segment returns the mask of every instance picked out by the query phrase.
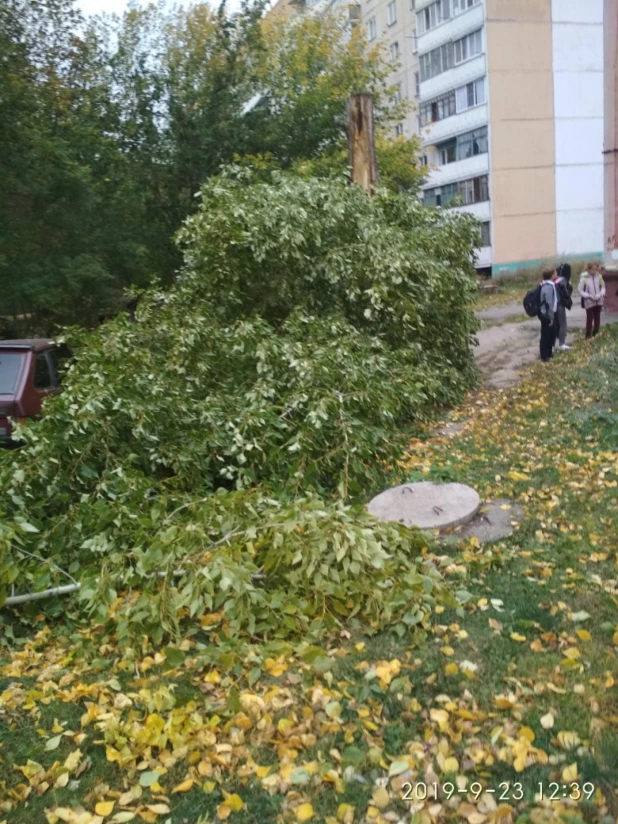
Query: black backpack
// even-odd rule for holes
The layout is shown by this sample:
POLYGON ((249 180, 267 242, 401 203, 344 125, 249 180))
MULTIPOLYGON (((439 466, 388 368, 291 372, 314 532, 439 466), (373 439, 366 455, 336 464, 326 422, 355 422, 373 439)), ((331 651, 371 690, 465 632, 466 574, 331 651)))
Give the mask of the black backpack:
POLYGON ((523 306, 528 316, 533 317, 538 316, 540 309, 540 297, 542 284, 539 285, 528 291, 523 301, 523 306))

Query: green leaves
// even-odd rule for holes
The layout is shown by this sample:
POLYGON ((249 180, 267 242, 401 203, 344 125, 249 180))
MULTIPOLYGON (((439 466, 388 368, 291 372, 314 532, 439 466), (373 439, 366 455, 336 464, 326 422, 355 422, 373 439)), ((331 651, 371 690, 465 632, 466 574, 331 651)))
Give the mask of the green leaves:
POLYGON ((435 602, 447 597, 433 568, 418 559, 422 537, 394 526, 378 524, 350 503, 385 481, 385 464, 395 464, 411 421, 427 415, 427 407, 459 398, 474 376, 468 338, 474 327, 469 307, 476 288, 466 245, 474 230, 468 218, 424 209, 408 197, 381 192, 373 198, 342 183, 275 175, 270 183, 257 182, 248 171, 231 170, 204 188, 201 208, 182 233, 188 263, 177 285, 168 291, 148 290, 142 294, 136 323, 120 316, 92 333, 72 331, 69 336, 77 356, 61 395, 50 400, 41 421, 23 427, 27 446, 0 463, 0 485, 9 491, 0 536, 6 548, 0 574, 5 590, 15 570, 14 547, 20 541, 25 552, 17 555, 19 575, 33 590, 50 587, 66 568, 84 585, 81 596, 95 620, 114 623, 124 644, 136 636, 164 645, 187 623, 209 640, 304 637, 315 640, 344 622, 361 624, 370 632, 392 623, 401 632, 422 627, 435 602), (446 326, 435 324, 436 312, 444 314, 446 326))

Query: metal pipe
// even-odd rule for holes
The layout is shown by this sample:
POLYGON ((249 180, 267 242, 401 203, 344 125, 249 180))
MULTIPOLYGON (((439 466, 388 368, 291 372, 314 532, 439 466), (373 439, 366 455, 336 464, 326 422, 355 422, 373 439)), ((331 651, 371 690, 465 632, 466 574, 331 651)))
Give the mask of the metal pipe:
MULTIPOLYGON (((18 605, 59 595, 71 594, 79 590, 81 586, 79 583, 62 586, 52 588, 39 592, 7 597, 1 607, 18 605)), ((254 580, 263 580, 267 577, 262 573, 255 573, 250 577, 254 580)), ((172 575, 174 577, 181 577, 183 573, 181 570, 175 570, 172 575)), ((157 576, 162 577, 166 577, 166 572, 158 572, 157 576)))
POLYGON ((2 606, 12 606, 43 599, 57 595, 70 594, 80 589, 80 583, 51 588, 40 592, 7 597, 2 606))

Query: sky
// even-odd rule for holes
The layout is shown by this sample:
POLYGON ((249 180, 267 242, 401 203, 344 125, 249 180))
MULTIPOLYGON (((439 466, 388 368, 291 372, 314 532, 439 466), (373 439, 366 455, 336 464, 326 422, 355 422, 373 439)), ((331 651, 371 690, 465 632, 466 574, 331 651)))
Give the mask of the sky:
MULTIPOLYGON (((104 12, 121 14, 128 5, 128 0, 77 0, 77 5, 85 15, 96 14, 104 12)), ((230 11, 234 11, 238 9, 240 5, 240 0, 229 0, 228 7, 230 11)), ((149 0, 136 0, 138 5, 147 5, 149 0)))

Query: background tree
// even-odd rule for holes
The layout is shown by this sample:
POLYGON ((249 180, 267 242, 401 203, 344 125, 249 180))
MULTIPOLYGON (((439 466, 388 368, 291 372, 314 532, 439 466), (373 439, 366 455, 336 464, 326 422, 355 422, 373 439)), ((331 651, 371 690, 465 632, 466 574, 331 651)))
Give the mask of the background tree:
POLYGON ((155 279, 169 284, 182 262, 172 237, 196 207, 195 195, 203 182, 236 157, 267 158, 268 167, 293 168, 303 176, 344 174, 347 163, 343 122, 347 95, 360 87, 374 93, 382 135, 378 146, 386 180, 400 190, 415 191, 419 182, 415 141, 393 143, 384 136, 402 111, 387 83, 391 67, 377 49, 367 50, 359 27, 347 36, 337 15, 304 15, 289 21, 264 19, 264 0, 247 1, 235 15, 202 3, 168 12, 157 6, 130 9, 120 18, 96 18, 86 23, 69 0, 2 0, 0 19, 0 274, 0 315, 27 316, 22 331, 49 333, 65 322, 93 324, 102 313, 116 310, 128 285, 143 286, 155 279))

